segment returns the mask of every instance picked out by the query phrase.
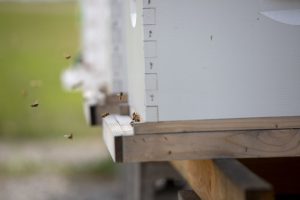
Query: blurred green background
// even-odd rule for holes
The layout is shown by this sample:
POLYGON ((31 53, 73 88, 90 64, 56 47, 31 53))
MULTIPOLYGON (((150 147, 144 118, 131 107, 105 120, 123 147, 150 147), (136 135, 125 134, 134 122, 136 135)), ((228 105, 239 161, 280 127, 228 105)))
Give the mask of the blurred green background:
MULTIPOLYGON (((40 173, 49 173, 51 177, 55 176, 94 175, 113 175, 115 170, 101 139, 101 127, 90 127, 84 119, 82 94, 78 92, 68 92, 63 90, 60 78, 62 71, 73 64, 74 60, 80 49, 80 32, 81 24, 79 3, 75 1, 58 1, 56 2, 0 2, 0 177, 5 176, 10 180, 21 175, 34 176, 40 173), (64 134, 74 134, 73 140, 65 139, 64 134), (39 104, 38 108, 32 108, 31 104, 37 100, 39 104), (71 55, 72 59, 66 59, 65 54, 71 55)), ((0 199, 4 199, 1 193, 10 193, 10 191, 4 191, 0 189, 0 199)), ((0 185, 8 183, 4 179, 0 180, 0 185)))
POLYGON ((0 6, 0 111, 0 139, 35 139, 61 137, 65 134, 73 132, 75 136, 84 137, 91 134, 99 134, 99 128, 90 128, 85 122, 83 113, 82 98, 80 93, 71 93, 63 91, 60 81, 60 74, 64 69, 72 64, 72 59, 68 60, 64 58, 64 54, 76 55, 80 48, 80 15, 79 8, 76 1, 65 3, 1 3, 0 6), (31 108, 30 105, 37 99, 40 104, 38 108, 31 108))

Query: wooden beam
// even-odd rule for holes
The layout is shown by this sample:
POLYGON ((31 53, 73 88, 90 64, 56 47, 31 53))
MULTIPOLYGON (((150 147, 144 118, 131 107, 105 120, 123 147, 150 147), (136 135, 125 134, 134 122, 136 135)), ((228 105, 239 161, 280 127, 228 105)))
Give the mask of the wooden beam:
POLYGON ((180 190, 178 193, 178 200, 201 200, 199 196, 198 198, 198 195, 192 190, 180 190))
POLYGON ((191 160, 221 158, 246 158, 269 157, 283 157, 300 156, 300 129, 288 129, 286 130, 266 130, 244 131, 227 131, 211 132, 189 133, 152 134, 125 136, 120 138, 122 146, 122 162, 155 161, 183 160, 187 159, 191 160))
POLYGON ((219 160, 201 160, 187 161, 172 161, 173 166, 177 169, 188 182, 194 191, 200 196, 202 200, 270 200, 274 199, 271 185, 266 182, 257 176, 237 161, 233 159, 221 159, 219 160))
POLYGON ((133 130, 130 124, 131 120, 132 120, 129 116, 113 115, 109 115, 103 119, 102 125, 103 135, 103 139, 112 158, 115 162, 122 162, 123 158, 123 148, 122 137, 126 136, 127 135, 133 135, 133 130))
POLYGON ((175 121, 149 122, 133 124, 135 134, 143 134, 166 133, 174 133, 197 132, 220 131, 250 130, 260 130, 277 129, 281 129, 300 128, 300 119, 299 115, 294 117, 279 117, 257 118, 250 118, 228 119, 199 120, 175 121))
POLYGON ((132 162, 155 161, 186 160, 212 159, 215 158, 247 158, 270 157, 285 157, 300 156, 300 129, 286 129, 264 130, 223 131, 205 132, 180 133, 156 134, 146 134, 134 135, 132 126, 129 124, 131 120, 128 116, 122 118, 119 116, 107 116, 104 121, 104 135, 107 141, 114 141, 107 144, 109 149, 114 148, 112 157, 118 156, 117 162, 132 162))

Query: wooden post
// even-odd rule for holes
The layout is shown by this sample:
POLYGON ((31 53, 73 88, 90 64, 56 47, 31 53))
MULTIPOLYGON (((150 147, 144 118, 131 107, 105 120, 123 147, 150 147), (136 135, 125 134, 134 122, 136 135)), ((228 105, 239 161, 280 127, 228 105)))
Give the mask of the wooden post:
POLYGON ((221 159, 219 160, 201 160, 190 161, 172 161, 173 166, 177 169, 188 182, 194 191, 200 196, 202 200, 268 200, 272 200, 273 196, 272 187, 266 182, 257 176, 241 164, 236 160, 232 159, 221 159))
POLYGON ((199 196, 198 198, 198 195, 192 190, 180 190, 178 193, 178 200, 201 200, 199 196))

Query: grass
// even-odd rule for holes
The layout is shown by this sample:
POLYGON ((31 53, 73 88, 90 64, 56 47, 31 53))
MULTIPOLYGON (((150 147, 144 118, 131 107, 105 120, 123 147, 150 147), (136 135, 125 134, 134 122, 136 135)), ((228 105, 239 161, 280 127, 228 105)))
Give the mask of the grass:
POLYGON ((65 176, 76 177, 74 176, 89 177, 87 176, 93 177, 97 176, 98 177, 113 177, 116 173, 117 169, 117 165, 110 159, 104 159, 106 160, 93 161, 95 162, 82 163, 79 165, 75 165, 69 164, 61 165, 58 163, 53 163, 47 166, 40 163, 33 162, 31 161, 21 160, 17 162, 13 162, 8 164, 6 163, 0 163, 0 177, 8 177, 29 176, 35 174, 41 173, 45 172, 55 174, 60 174, 65 176))
POLYGON ((76 2, 72 3, 0 3, 0 138, 5 139, 22 139, 45 138, 61 136, 70 132, 83 136, 89 133, 98 133, 99 129, 91 129, 86 125, 82 109, 82 99, 80 93, 67 93, 62 90, 60 80, 60 75, 64 68, 72 64, 72 61, 64 59, 64 54, 67 53, 73 55, 77 54, 80 48, 79 40, 80 30, 80 13, 76 2), (37 99, 40 104, 38 108, 31 108, 30 104, 37 99), (32 87, 30 83, 38 82, 40 87, 32 87), (26 91, 28 95, 22 96, 22 91, 26 91))
POLYGON ((107 160, 103 160, 96 162, 90 163, 86 163, 82 165, 78 166, 70 166, 66 167, 62 170, 66 176, 100 176, 111 177, 115 175, 116 175, 117 169, 117 165, 110 159, 105 159, 107 160))

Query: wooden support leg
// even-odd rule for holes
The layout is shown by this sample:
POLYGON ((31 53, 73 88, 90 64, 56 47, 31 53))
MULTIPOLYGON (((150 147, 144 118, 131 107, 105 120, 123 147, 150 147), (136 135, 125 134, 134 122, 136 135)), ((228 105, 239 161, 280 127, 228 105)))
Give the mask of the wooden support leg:
POLYGON ((121 166, 125 169, 124 172, 124 190, 126 200, 172 200, 176 198, 177 192, 176 190, 167 191, 163 193, 157 193, 155 185, 157 181, 165 179, 168 180, 182 180, 182 178, 179 174, 169 163, 165 162, 158 162, 154 163, 132 163, 121 166))
POLYGON ((236 160, 232 159, 220 159, 218 160, 208 160, 172 161, 173 166, 179 171, 188 182, 194 191, 204 200, 273 200, 273 194, 272 187, 266 182, 257 176, 249 170, 236 160))
POLYGON ((196 193, 192 190, 180 190, 178 193, 178 200, 200 200, 200 199, 196 193))
POLYGON ((124 200, 141 200, 141 172, 140 174, 141 168, 141 164, 139 163, 129 163, 125 165, 123 165, 121 166, 122 172, 122 176, 124 200))

